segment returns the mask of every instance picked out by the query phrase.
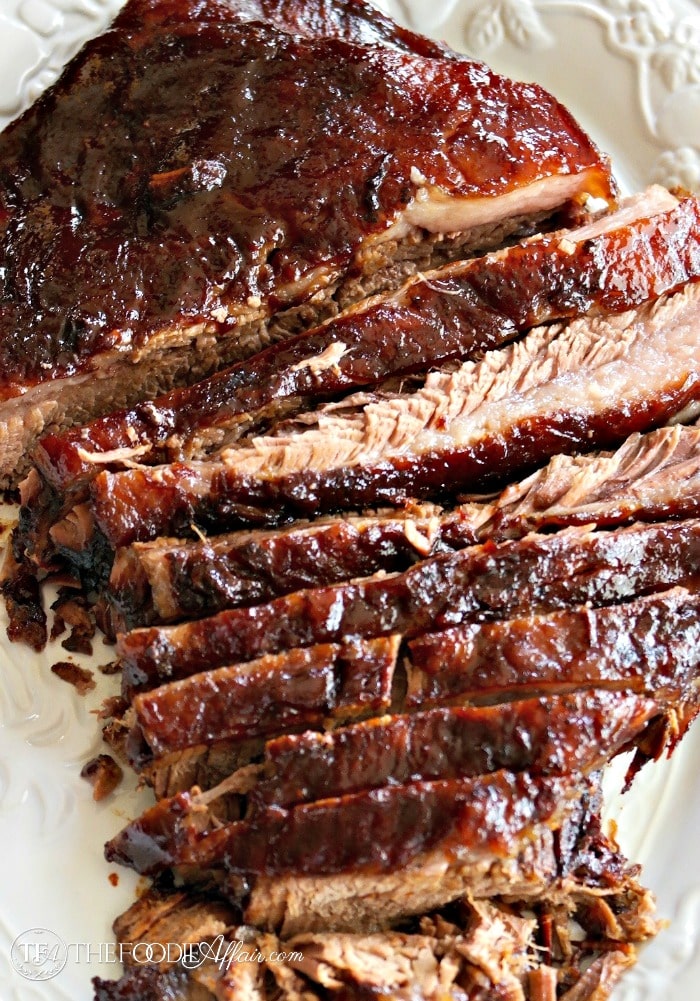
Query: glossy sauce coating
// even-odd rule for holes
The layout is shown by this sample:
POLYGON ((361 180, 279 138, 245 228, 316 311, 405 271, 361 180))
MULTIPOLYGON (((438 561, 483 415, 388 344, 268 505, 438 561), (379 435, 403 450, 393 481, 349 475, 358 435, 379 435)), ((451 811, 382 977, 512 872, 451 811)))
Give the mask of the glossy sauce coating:
POLYGON ((271 808, 251 821, 241 821, 201 834, 188 817, 189 795, 183 793, 164 809, 154 808, 107 844, 107 858, 151 874, 173 865, 215 866, 241 873, 276 874, 287 872, 319 875, 365 869, 387 871, 408 864, 415 857, 440 843, 446 851, 480 851, 506 857, 526 827, 552 818, 568 796, 576 794, 575 780, 571 776, 541 778, 501 771, 482 778, 418 783, 395 786, 301 805, 291 809, 271 808))
POLYGON ((142 758, 219 739, 250 739, 304 726, 320 726, 330 717, 348 718, 385 712, 390 704, 393 674, 398 652, 398 639, 389 637, 365 641, 357 640, 340 645, 323 644, 293 651, 286 655, 266 657, 251 663, 204 672, 201 676, 174 682, 148 693, 137 695, 133 701, 138 737, 148 745, 148 753, 139 755, 139 764, 144 764, 142 758))
POLYGON ((87 45, 68 67, 58 83, 0 136, 0 238, 3 254, 0 306, 0 383, 4 395, 15 395, 19 387, 89 369, 101 351, 132 352, 160 330, 205 320, 216 332, 236 327, 236 313, 261 300, 267 312, 309 295, 318 284, 311 272, 335 275, 350 268, 363 241, 386 230, 416 194, 410 171, 417 163, 426 179, 452 195, 495 197, 539 179, 591 169, 590 192, 610 196, 608 167, 568 113, 539 87, 506 82, 480 63, 356 45, 336 38, 300 39, 261 22, 191 17, 192 3, 154 2, 130 7, 112 29, 87 45))
POLYGON ((700 521, 635 526, 610 532, 529 536, 521 540, 471 547, 455 554, 426 559, 403 574, 296 592, 263 605, 224 611, 211 617, 173 627, 137 629, 120 637, 117 649, 123 665, 124 693, 158 684, 159 680, 186 676, 222 664, 231 664, 271 652, 321 642, 334 642, 346 636, 402 634, 409 637, 479 618, 500 618, 594 602, 612 603, 696 579, 700 570, 700 521))
POLYGON ((468 517, 461 518, 458 511, 438 517, 418 511, 414 514, 337 520, 281 531, 245 533, 198 543, 164 543, 153 550, 137 545, 120 550, 97 609, 100 626, 113 636, 137 626, 209 615, 225 608, 257 604, 300 589, 330 584, 377 573, 402 571, 425 556, 461 548, 477 540, 468 517))
POLYGON ((247 798, 253 810, 272 804, 285 806, 393 783, 474 776, 504 768, 558 774, 597 767, 638 734, 659 710, 653 702, 631 694, 588 691, 577 695, 522 701, 487 707, 445 708, 366 721, 323 734, 310 732, 269 740, 265 749, 265 772, 247 798))
POLYGON ((449 697, 470 698, 498 697, 505 690, 517 695, 594 684, 652 694, 664 698, 697 704, 700 657, 700 595, 681 587, 616 606, 558 611, 548 616, 529 616, 504 622, 462 626, 410 641, 411 659, 407 706, 420 706, 443 703, 449 697))
POLYGON ((89 425, 43 439, 35 457, 43 474, 55 489, 73 489, 96 475, 102 465, 86 459, 83 454, 139 448, 139 462, 156 463, 194 451, 187 443, 211 426, 234 427, 236 414, 248 435, 258 422, 287 415, 352 388, 371 385, 393 375, 418 371, 499 346, 531 326, 590 312, 620 312, 679 288, 685 282, 700 277, 700 201, 689 197, 673 208, 647 219, 642 202, 638 219, 610 226, 610 231, 577 242, 576 232, 550 235, 512 247, 506 252, 439 269, 424 278, 413 279, 400 293, 352 310, 319 328, 273 346, 255 356, 189 388, 176 390, 142 406, 112 414, 89 425), (322 357, 335 344, 343 349, 333 364, 303 364, 322 357), (178 446, 166 444, 175 435, 178 446))

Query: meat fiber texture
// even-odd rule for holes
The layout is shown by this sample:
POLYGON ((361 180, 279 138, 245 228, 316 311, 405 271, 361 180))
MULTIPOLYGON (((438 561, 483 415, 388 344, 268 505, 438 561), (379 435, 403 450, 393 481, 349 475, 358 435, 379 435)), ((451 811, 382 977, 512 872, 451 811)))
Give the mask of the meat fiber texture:
MULTIPOLYGON (((700 274, 700 256, 696 234, 700 207, 693 197, 678 201, 662 189, 654 188, 625 202, 620 210, 582 227, 527 241, 501 253, 443 268, 408 281, 396 294, 373 297, 332 321, 270 349, 185 390, 173 392, 137 408, 116 414, 73 432, 43 437, 35 456, 38 469, 23 488, 23 508, 18 542, 35 562, 45 565, 51 560, 50 526, 85 499, 88 485, 101 471, 162 462, 166 458, 203 458, 256 428, 353 389, 407 376, 409 385, 421 374, 452 358, 463 360, 506 343, 534 324, 582 314, 620 313, 679 289, 700 274)), ((236 507, 219 512, 209 504, 205 517, 220 522, 236 522, 236 507)), ((142 534, 149 522, 141 514, 142 534)))
POLYGON ((507 342, 530 326, 583 313, 619 312, 676 289, 695 275, 697 251, 692 235, 700 216, 698 201, 689 197, 679 201, 658 186, 625 200, 619 209, 581 227, 538 236, 503 251, 446 266, 410 279, 396 292, 370 297, 319 326, 280 343, 186 390, 174 391, 144 406, 115 414, 63 435, 44 436, 34 455, 44 478, 54 488, 74 493, 103 467, 136 460, 152 464, 163 459, 199 458, 256 427, 353 388, 376 384, 390 377, 429 369, 453 358, 465 358, 507 342))
POLYGON ((498 244, 509 234, 529 231, 559 210, 577 210, 588 195, 614 200, 608 164, 566 110, 539 87, 512 82, 400 28, 360 3, 289 5, 208 2, 131 0, 110 29, 82 49, 52 88, 0 136, 0 237, 3 254, 0 357, 1 486, 16 481, 32 443, 45 431, 76 424, 194 379, 397 279, 404 272, 466 249, 498 244))
POLYGON ((37 570, 70 573, 98 603, 99 622, 117 637, 123 696, 106 708, 108 738, 158 794, 156 803, 109 841, 106 856, 158 881, 114 926, 120 942, 177 940, 201 951, 199 965, 130 967, 119 982, 95 984, 98 1001, 230 998, 266 1001, 384 996, 441 1001, 601 1001, 655 928, 650 898, 600 825, 600 770, 618 753, 634 751, 626 778, 678 744, 700 706, 698 430, 684 426, 700 403, 700 211, 698 199, 653 188, 596 219, 582 216, 588 195, 615 201, 607 163, 563 108, 537 87, 504 81, 484 66, 401 28, 357 0, 131 0, 108 32, 79 53, 55 87, 0 138, 0 223, 8 262, 1 306, 7 481, 32 438, 42 438, 27 480, 6 595, 37 640, 37 570), (244 937, 261 959, 222 968, 202 944, 244 937), (66 435, 57 430, 119 406, 121 411, 66 435), (193 388, 162 392, 234 362, 193 388), (298 957, 273 964, 280 946, 298 957))
MULTIPOLYGON (((279 530, 240 532, 193 541, 162 538, 149 543, 135 543, 120 550, 97 607, 101 627, 112 636, 140 625, 198 617, 230 607, 255 604, 294 591, 382 572, 402 571, 424 558, 465 548, 481 540, 519 537, 530 531, 591 523, 611 527, 633 520, 651 522, 700 514, 700 431, 677 425, 628 438, 616 452, 581 456, 555 456, 548 465, 490 501, 466 503, 449 510, 431 504, 409 505, 406 509, 357 517, 322 518, 279 530)), ((682 558, 691 569, 693 560, 684 549, 682 558)), ((680 530, 671 524, 665 530, 672 534, 680 530)))

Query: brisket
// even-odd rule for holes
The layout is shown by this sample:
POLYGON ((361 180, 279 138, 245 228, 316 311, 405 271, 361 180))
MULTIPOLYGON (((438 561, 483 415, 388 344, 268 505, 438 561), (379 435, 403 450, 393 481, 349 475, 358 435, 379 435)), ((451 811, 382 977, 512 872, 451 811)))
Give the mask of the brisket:
POLYGON ((115 468, 131 460, 148 463, 197 458, 265 423, 360 386, 374 385, 392 376, 424 370, 501 345, 526 329, 545 322, 591 312, 620 312, 679 288, 698 273, 698 242, 693 236, 700 220, 698 200, 690 197, 679 203, 665 189, 653 188, 631 199, 617 212, 577 229, 540 237, 480 259, 453 264, 409 280, 396 294, 372 297, 316 329, 302 333, 192 387, 176 391, 134 409, 111 415, 83 428, 45 437, 34 452, 35 463, 53 489, 74 493, 103 467, 115 468))
POLYGON ((137 629, 120 637, 117 648, 122 663, 124 694, 211 669, 310 644, 341 642, 345 636, 416 635, 463 622, 528 614, 586 603, 613 603, 678 584, 691 584, 698 576, 700 521, 686 521, 635 525, 608 532, 593 532, 578 528, 559 533, 473 546, 456 553, 426 559, 404 573, 296 592, 262 605, 227 610, 210 617, 179 625, 137 629))
POLYGON ((91 483, 91 512, 110 548, 170 532, 189 534, 193 522, 208 531, 280 518, 379 504, 400 505, 410 496, 427 497, 492 486, 558 453, 616 445, 632 433, 666 421, 687 403, 700 398, 700 354, 698 350, 700 283, 674 295, 614 317, 572 320, 568 325, 535 328, 522 341, 486 354, 481 361, 429 374, 422 389, 373 399, 345 400, 346 413, 336 408, 316 411, 300 429, 261 436, 224 451, 218 459, 100 473, 91 483))
POLYGON ((594 685, 601 688, 627 688, 679 706, 689 702, 689 721, 697 710, 700 651, 700 595, 679 586, 663 593, 639 598, 625 604, 594 608, 588 606, 541 615, 528 615, 503 622, 461 625, 438 633, 424 635, 409 642, 410 660, 406 705, 416 707, 443 703, 450 699, 496 699, 522 697, 530 693, 559 692, 594 685))
POLYGON ((397 784, 285 808, 269 807, 249 818, 207 828, 208 813, 193 803, 186 792, 142 815, 107 844, 106 859, 132 867, 141 873, 152 874, 172 866, 215 868, 240 876, 294 874, 299 876, 370 872, 396 874, 422 853, 439 849, 444 858, 491 855, 491 859, 508 856, 528 828, 547 822, 553 826, 569 801, 583 792, 571 776, 539 777, 525 772, 513 773, 501 770, 484 776, 397 784))
POLYGON ((587 691, 573 695, 529 700, 495 706, 435 709, 408 715, 397 715, 358 723, 326 733, 307 733, 279 737, 266 743, 260 777, 247 795, 252 810, 268 805, 283 806, 380 786, 386 783, 477 775, 504 768, 514 771, 561 772, 596 768, 633 742, 659 712, 659 705, 651 700, 618 692, 587 691))
MULTIPOLYGON (((97 610, 100 625, 110 637, 138 625, 203 616, 223 608, 254 604, 300 589, 371 575, 381 570, 388 572, 403 570, 421 558, 443 548, 442 537, 447 530, 455 540, 459 534, 459 513, 441 518, 441 509, 426 504, 383 515, 320 520, 281 530, 245 532, 194 542, 161 538, 150 543, 136 543, 119 551, 97 610)), ((468 522, 464 527, 468 539, 473 539, 468 522)), ((456 548, 452 543, 446 543, 444 549, 456 548)))
MULTIPOLYGON (((127 957, 142 943, 191 942, 192 910, 201 910, 202 950, 192 949, 193 963, 163 963, 158 967, 131 963, 119 982, 96 982, 97 1001, 156 1001, 191 998, 188 989, 206 986, 208 992, 197 997, 222 1001, 274 1001, 327 1001, 331 998, 357 999, 376 995, 415 1001, 458 1001, 468 996, 474 1001, 574 1001, 569 991, 580 983, 586 988, 586 969, 604 962, 610 988, 615 970, 619 973, 634 961, 634 944, 655 934, 649 897, 637 883, 635 871, 622 860, 616 847, 598 834, 594 839, 587 831, 590 844, 579 834, 579 857, 591 851, 591 860, 573 875, 568 870, 570 861, 559 852, 557 877, 548 887, 541 877, 525 901, 477 900, 467 896, 438 913, 429 914, 404 925, 401 931, 308 932, 281 938, 234 922, 217 937, 207 933, 205 913, 195 895, 176 892, 149 891, 125 914, 117 929, 118 941, 127 957), (181 913, 185 934, 165 939, 161 925, 164 911, 169 925, 181 913), (559 988, 553 995, 537 994, 539 981, 553 976, 559 988), (570 939, 570 916, 586 933, 584 940, 570 939), (614 920, 599 923, 589 914, 605 908, 614 920), (555 950, 542 948, 543 939, 549 939, 555 950), (605 873, 607 887, 600 887, 600 873, 605 873), (595 845, 595 872, 591 865, 595 845)), ((214 921, 226 905, 214 898, 211 907, 214 921)), ((594 1001, 593 985, 577 997, 594 1001)))
MULTIPOLYGON (((646 746, 660 728, 658 752, 662 751, 667 734, 658 725, 668 710, 668 700, 650 701, 641 696, 589 689, 570 696, 554 696, 492 706, 436 709, 405 715, 386 716, 321 733, 308 731, 267 741, 261 763, 230 772, 204 798, 217 815, 231 816, 230 804, 236 814, 260 805, 288 805, 381 786, 386 783, 453 778, 482 774, 502 768, 518 771, 527 769, 544 773, 597 767, 623 747, 646 746)), ((181 707, 161 698, 161 711, 174 713, 166 737, 170 748, 187 748, 191 742, 181 707)), ((136 699, 135 714, 138 735, 156 746, 166 727, 141 723, 140 697, 136 699)), ((262 749, 247 745, 248 756, 259 755, 262 749)), ((237 706, 230 707, 235 726, 237 706)), ((285 720, 280 720, 279 732, 285 729, 285 720)), ((326 726, 338 725, 331 717, 326 726)))
POLYGON ((522 535, 531 530, 580 524, 615 525, 634 520, 648 521, 692 516, 700 513, 700 433, 697 429, 678 424, 643 434, 632 434, 615 452, 598 455, 555 455, 547 466, 520 482, 506 488, 491 508, 462 510, 462 518, 478 518, 479 533, 498 538, 510 535, 522 535))
POLYGON ((245 355, 374 289, 395 283, 404 270, 534 229, 535 221, 580 204, 588 194, 613 198, 607 164, 569 114, 539 87, 506 81, 481 65, 392 29, 358 6, 348 21, 368 23, 369 44, 326 35, 329 18, 319 20, 319 37, 302 37, 281 29, 304 20, 305 3, 288 18, 272 5, 164 0, 131 0, 112 28, 83 47, 54 86, 0 135, 0 227, 4 262, 0 352, 3 485, 17 477, 28 446, 42 434, 157 395, 245 355), (269 10, 270 20, 247 18, 269 10), (391 43, 374 45, 378 32, 391 43), (493 144, 492 132, 508 142, 493 144))
POLYGON ((378 715, 387 710, 391 702, 392 684, 400 637, 390 637, 366 640, 351 639, 341 644, 323 644, 267 656, 244 664, 212 670, 136 696, 133 703, 137 721, 132 738, 132 756, 137 762, 141 755, 141 742, 145 741, 150 753, 160 754, 214 740, 248 740, 293 729, 320 726, 328 719, 342 720, 369 714, 378 715))
POLYGON ((360 517, 320 519, 310 524, 298 523, 289 529, 235 533, 198 541, 160 539, 119 549, 96 610, 101 626, 111 637, 137 626, 195 618, 227 608, 265 602, 280 594, 378 573, 402 571, 421 558, 464 548, 479 540, 522 536, 530 530, 593 523, 610 527, 633 519, 649 521, 700 514, 700 431, 679 425, 632 436, 615 452, 598 455, 555 456, 546 467, 504 490, 496 500, 462 505, 450 511, 426 504, 360 517))

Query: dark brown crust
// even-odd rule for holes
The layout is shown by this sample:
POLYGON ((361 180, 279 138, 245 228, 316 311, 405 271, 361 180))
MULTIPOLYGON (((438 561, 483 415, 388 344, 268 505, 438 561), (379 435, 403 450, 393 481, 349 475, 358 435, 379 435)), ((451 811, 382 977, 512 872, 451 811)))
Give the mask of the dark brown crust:
POLYGON ((328 718, 345 719, 388 711, 391 700, 392 683, 399 646, 398 636, 367 640, 351 639, 344 643, 318 645, 265 657, 239 666, 210 671, 136 696, 133 702, 137 723, 132 738, 132 756, 138 762, 141 741, 145 742, 149 751, 146 757, 218 739, 247 740, 283 731, 323 725, 328 718))
POLYGON ((38 652, 44 648, 48 638, 47 617, 44 608, 40 585, 34 568, 23 561, 14 557, 11 546, 8 546, 5 553, 0 588, 8 617, 7 634, 10 641, 23 643, 38 652))
POLYGON ((581 524, 615 526, 633 519, 647 522, 700 515, 700 431, 678 425, 629 438, 616 452, 601 456, 556 457, 547 467, 518 484, 512 485, 491 503, 469 504, 447 511, 428 505, 414 505, 401 512, 347 519, 326 519, 281 530, 235 533, 198 542, 166 539, 124 548, 118 552, 110 578, 98 606, 101 627, 111 634, 138 626, 212 614, 225 608, 258 603, 298 589, 329 584, 382 571, 402 571, 421 557, 461 549, 484 538, 520 537, 530 530, 581 524))
MULTIPOLYGON (((217 4, 217 20, 201 17, 201 4, 168 2, 132 4, 111 30, 86 45, 51 89, 0 137, 0 212, 6 268, 0 359, 5 395, 40 381, 91 369, 99 353, 143 346, 160 330, 204 320, 218 337, 230 336, 237 317, 217 320, 218 309, 245 305, 251 296, 263 299, 267 313, 293 292, 284 290, 317 268, 335 275, 348 271, 363 240, 385 232, 415 193, 409 172, 417 162, 426 176, 451 194, 493 197, 555 174, 581 173, 581 188, 609 197, 609 173, 599 154, 568 113, 539 87, 508 82, 467 59, 437 58, 435 45, 426 57, 389 47, 365 47, 336 38, 299 38, 260 21, 245 23, 217 4), (508 144, 503 146, 482 138, 507 120, 508 144), (278 139, 288 121, 294 121, 292 146, 278 139), (413 132, 410 155, 404 154, 406 130, 413 132), (475 100, 481 109, 477 128, 473 111, 475 100), (239 100, 254 88, 255 99, 239 100)), ((305 300, 315 291, 314 282, 295 295, 305 300)))
POLYGON ((460 548, 477 539, 469 518, 456 511, 445 515, 428 505, 382 516, 321 521, 278 531, 245 533, 195 542, 166 540, 124 548, 118 552, 108 583, 96 608, 100 625, 111 637, 139 625, 206 616, 225 608, 260 603, 293 591, 385 572, 398 572, 431 554, 460 548))
POLYGON ((665 422, 700 394, 700 380, 669 376, 657 397, 634 406, 593 414, 558 412, 549 419, 532 418, 510 427, 505 435, 489 436, 471 447, 397 458, 370 465, 294 474, 278 479, 253 479, 236 473, 235 466, 220 465, 210 492, 192 491, 192 466, 178 463, 158 468, 157 473, 142 469, 100 474, 91 484, 92 504, 97 523, 112 549, 165 533, 188 534, 193 522, 206 530, 274 523, 290 517, 309 517, 321 511, 370 508, 379 505, 402 505, 412 497, 437 498, 466 490, 490 489, 561 452, 575 452, 584 447, 611 448, 630 434, 665 422))
POLYGON ((67 683, 71 684, 80 695, 84 695, 95 688, 96 684, 94 678, 93 672, 88 669, 84 668, 73 662, 64 661, 54 663, 51 667, 52 673, 67 683))
POLYGON ((239 874, 326 874, 367 869, 386 872, 407 865, 413 857, 440 843, 448 854, 453 851, 486 851, 505 857, 526 828, 553 819, 560 805, 577 792, 572 778, 540 778, 500 771, 486 777, 396 785, 285 809, 271 808, 249 821, 239 821, 204 833, 186 817, 190 799, 186 793, 177 797, 177 809, 158 813, 158 808, 134 822, 107 845, 106 859, 130 866, 142 873, 152 873, 173 865, 220 867, 239 874), (180 816, 174 830, 170 828, 174 818, 180 816), (165 831, 157 829, 165 821, 165 831))
MULTIPOLYGON (((35 453, 36 464, 54 489, 75 490, 100 471, 99 453, 138 449, 138 461, 147 464, 200 455, 207 447, 195 444, 207 427, 236 428, 236 414, 242 431, 249 432, 264 420, 275 419, 354 388, 376 384, 390 376, 424 370, 501 345, 528 327, 589 312, 620 312, 677 289, 698 275, 696 232, 700 232, 700 202, 689 197, 673 209, 615 227, 611 219, 609 232, 577 242, 576 231, 556 233, 477 260, 453 265, 409 281, 399 293, 348 311, 320 328, 300 334, 190 388, 175 391, 144 406, 114 414, 79 429, 43 439, 35 453), (322 353, 338 343, 344 348, 336 363, 322 366, 312 364, 322 353)), ((117 457, 106 465, 115 468, 121 465, 117 457)))
POLYGON ((700 657, 700 595, 679 587, 622 604, 599 608, 586 607, 523 617, 503 622, 458 626, 440 633, 424 635, 409 642, 411 664, 406 704, 415 707, 443 703, 450 699, 521 697, 531 692, 559 691, 595 685, 602 688, 624 688, 678 704, 688 701, 697 706, 700 657))
POLYGON ((212 617, 177 626, 134 630, 120 638, 117 649, 123 664, 124 694, 220 665, 231 664, 272 652, 315 643, 339 641, 346 634, 372 636, 400 633, 409 637, 464 621, 524 614, 532 610, 568 607, 585 602, 612 602, 694 580, 700 569, 700 521, 631 526, 611 532, 570 532, 481 545, 454 554, 425 560, 401 575, 302 591, 281 597, 265 605, 223 611, 212 617))
POLYGON ((119 764, 109 754, 99 754, 86 763, 81 770, 80 777, 87 780, 93 787, 93 797, 95 801, 100 801, 112 793, 120 783, 123 777, 123 772, 119 764))
POLYGON ((438 709, 363 722, 322 734, 308 732, 267 741, 260 777, 247 796, 251 810, 268 805, 284 806, 379 786, 391 781, 446 779, 483 774, 502 768, 547 773, 595 769, 638 736, 659 712, 658 704, 638 696, 619 693, 588 691, 576 695, 529 700, 493 706, 438 709))

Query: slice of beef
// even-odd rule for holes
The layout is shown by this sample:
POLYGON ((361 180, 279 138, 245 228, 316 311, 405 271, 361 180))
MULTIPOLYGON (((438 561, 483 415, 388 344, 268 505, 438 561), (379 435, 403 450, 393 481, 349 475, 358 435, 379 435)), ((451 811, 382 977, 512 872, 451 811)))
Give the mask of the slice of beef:
POLYGON ((342 873, 382 872, 394 875, 416 857, 439 846, 443 857, 467 854, 507 857, 527 828, 548 821, 554 826, 566 802, 582 793, 571 776, 540 777, 521 772, 498 771, 485 776, 398 784, 284 808, 272 807, 259 811, 253 817, 220 826, 188 793, 180 794, 167 804, 158 805, 122 830, 105 848, 108 861, 128 865, 141 873, 152 874, 174 866, 219 869, 239 876, 293 874, 324 876, 342 873))
POLYGON ((100 473, 91 483, 91 510, 101 533, 111 548, 170 532, 189 534, 193 522, 208 530, 290 516, 305 516, 327 510, 402 503, 410 496, 435 497, 493 486, 556 454, 616 445, 632 433, 664 422, 686 404, 700 397, 700 283, 677 294, 618 316, 574 320, 563 327, 555 325, 533 330, 523 340, 454 369, 430 373, 422 389, 380 398, 344 413, 335 409, 309 415, 306 429, 258 437, 222 453, 220 459, 100 473))
MULTIPOLYGON (((638 916, 639 931, 614 932, 587 921, 586 940, 568 943, 566 901, 575 918, 585 921, 585 902, 595 899, 596 888, 581 873, 564 888, 552 887, 538 908, 493 901, 464 899, 440 912, 427 915, 398 931, 379 932, 305 933, 282 939, 246 926, 231 927, 214 941, 205 939, 199 967, 185 961, 162 969, 132 965, 118 983, 97 981, 96 1001, 174 1001, 193 996, 186 992, 200 985, 209 988, 203 999, 222 1001, 311 1001, 382 996, 419 1001, 460 1001, 466 996, 475 1001, 575 1001, 571 989, 580 983, 585 990, 577 998, 604 1001, 616 975, 634 962, 633 943, 651 937, 655 930, 648 917, 650 901, 630 871, 612 876, 606 897, 614 907, 627 895, 627 909, 638 916), (541 940, 548 925, 568 944, 567 952, 553 957, 542 952, 541 940), (587 981, 590 967, 600 980, 598 994, 587 981), (557 984, 553 993, 542 993, 541 982, 557 984)), ((138 944, 132 935, 119 935, 119 943, 126 954, 138 944)), ((156 894, 155 907, 147 895, 142 899, 157 912, 162 905, 156 894)), ((162 941, 149 929, 147 942, 162 941)))
POLYGON ((440 633, 427 634, 409 642, 410 660, 406 706, 422 707, 452 699, 493 699, 523 697, 532 692, 557 692, 594 685, 599 688, 628 689, 653 696, 679 706, 689 703, 686 726, 698 708, 698 666, 700 662, 700 594, 678 587, 662 593, 639 598, 625 604, 594 608, 588 606, 541 615, 528 615, 503 622, 459 625, 440 633))
MULTIPOLYGON (((453 778, 483 774, 502 768, 548 773, 596 768, 623 748, 642 747, 651 755, 650 737, 656 740, 654 755, 659 756, 669 735, 663 723, 671 708, 661 694, 656 701, 624 692, 596 691, 592 688, 570 696, 555 696, 490 706, 437 709, 406 715, 387 716, 321 733, 308 731, 267 741, 261 763, 230 770, 217 784, 205 782, 206 795, 201 799, 218 816, 237 816, 265 805, 289 805, 399 782, 453 778)), ((173 711, 169 747, 188 747, 187 724, 177 707, 162 706, 162 711, 173 711)), ((163 728, 155 726, 156 740, 163 728)), ((192 782, 176 791, 188 791, 192 782)), ((146 739, 152 730, 144 725, 146 739)), ((328 719, 325 726, 334 726, 334 720, 328 719)), ((140 712, 135 713, 138 728, 140 712)))
POLYGON ((410 506, 404 511, 319 520, 309 525, 302 523, 288 529, 238 533, 196 541, 161 539, 133 545, 118 551, 108 583, 97 605, 101 628, 110 636, 138 626, 198 617, 230 607, 261 602, 296 589, 329 584, 380 571, 399 572, 421 558, 443 552, 459 550, 484 538, 518 537, 531 530, 578 524, 618 525, 632 519, 647 521, 700 514, 700 431, 677 424, 642 435, 634 434, 615 452, 599 455, 555 456, 545 468, 504 490, 497 499, 446 510, 427 504, 410 506))
POLYGON ((506 81, 478 62, 388 45, 363 45, 337 37, 300 37, 263 20, 242 20, 233 4, 134 0, 113 27, 81 49, 54 86, 0 136, 0 224, 4 262, 0 352, 3 485, 16 478, 28 446, 43 432, 86 420, 202 376, 219 365, 252 353, 323 312, 393 282, 407 258, 420 267, 460 246, 483 247, 594 194, 612 200, 610 173, 600 154, 567 112, 539 87, 506 81), (505 145, 491 143, 491 132, 502 134, 505 145))
POLYGON ((160 539, 127 547, 117 553, 107 588, 102 593, 96 611, 101 628, 110 636, 144 624, 199 617, 227 607, 256 604, 295 590, 372 575, 378 571, 393 572, 403 570, 425 556, 461 547, 476 539, 470 519, 462 519, 459 511, 447 514, 434 505, 425 504, 375 515, 330 519, 293 525, 290 529, 234 533, 197 542, 184 540, 160 539))
POLYGON ((396 715, 362 722, 325 733, 307 733, 280 737, 267 742, 259 777, 247 795, 250 810, 267 805, 283 806, 380 786, 389 782, 405 782, 417 779, 443 779, 482 774, 502 768, 550 773, 598 768, 618 750, 629 746, 659 713, 659 704, 650 699, 618 692, 588 691, 569 696, 556 696, 492 706, 435 709, 408 715, 396 715))
POLYGON ((506 488, 492 506, 462 510, 462 517, 479 520, 479 533, 498 538, 510 535, 521 535, 530 530, 580 524, 614 525, 633 520, 652 521, 700 514, 700 430, 678 424, 644 434, 632 434, 616 451, 599 455, 555 455, 547 466, 520 482, 506 488))
POLYGON ((285 595, 263 605, 227 610, 211 617, 179 625, 137 629, 120 637, 117 647, 123 668, 122 679, 124 694, 203 671, 310 644, 341 642, 344 636, 417 635, 462 622, 505 617, 574 606, 586 602, 597 604, 624 601, 638 595, 697 580, 700 556, 700 521, 687 521, 634 525, 608 532, 595 532, 579 529, 471 547, 456 553, 426 559, 402 574, 378 577, 285 595))
MULTIPOLYGON (((146 943, 157 943, 177 945, 183 948, 189 945, 196 945, 223 933, 240 919, 240 914, 228 903, 203 895, 185 891, 168 892, 154 888, 134 902, 130 908, 116 919, 113 926, 116 938, 123 947, 122 954, 126 966, 145 964, 144 947, 146 943), (127 942, 132 948, 125 948, 127 942)), ((179 958, 179 954, 171 949, 169 960, 167 952, 157 964, 159 968, 166 968, 179 958)))
POLYGON ((320 726, 329 719, 341 720, 369 714, 378 715, 389 708, 400 637, 390 636, 371 640, 351 639, 339 644, 321 644, 210 671, 136 696, 133 704, 136 720, 131 739, 131 755, 135 763, 150 756, 218 739, 249 740, 286 730, 320 726))
MULTIPOLYGON (((247 741, 216 741, 165 754, 139 766, 139 778, 152 787, 156 799, 169 797, 197 786, 205 790, 215 787, 239 768, 260 757, 264 746, 264 738, 247 741)), ((122 745, 121 752, 126 758, 127 752, 122 745)), ((129 731, 126 723, 126 737, 129 731)))
MULTIPOLYGON (((391 898, 392 886, 404 899, 421 892, 427 901, 450 862, 434 853, 425 858, 424 879, 416 866, 397 880, 380 873, 368 878, 354 874, 338 878, 278 877, 274 882, 263 879, 260 893, 255 887, 247 910, 264 914, 266 922, 281 927, 282 940, 243 925, 227 929, 215 942, 207 935, 202 960, 218 959, 224 970, 236 969, 242 977, 251 964, 226 962, 234 943, 267 956, 270 949, 286 952, 286 964, 301 973, 308 989, 320 990, 320 997, 355 997, 362 986, 397 985, 388 979, 397 967, 384 965, 392 958, 400 963, 405 944, 417 944, 416 934, 439 940, 430 949, 452 969, 454 961, 453 949, 495 982, 503 968, 502 947, 520 974, 532 969, 518 998, 536 1001, 538 982, 529 983, 543 963, 542 978, 556 966, 560 999, 581 980, 583 970, 617 950, 632 961, 631 943, 643 941, 656 933, 651 897, 637 883, 638 868, 630 866, 600 826, 600 788, 592 782, 580 800, 570 803, 566 818, 555 834, 542 827, 514 859, 491 860, 491 869, 461 861, 461 891, 455 878, 453 903, 444 910, 401 923, 401 933, 373 934, 382 923, 363 924, 369 896, 380 913, 391 898), (341 934, 328 931, 318 919, 319 910, 333 908, 331 926, 344 929, 341 934), (521 964, 523 948, 530 953, 530 963, 521 964), (353 990, 348 994, 337 993, 342 983, 353 990), (380 966, 364 961, 369 951, 380 966), (497 894, 506 894, 505 905, 497 894)), ((208 926, 198 895, 181 891, 155 891, 145 894, 120 920, 116 929, 120 945, 129 956, 138 941, 165 942, 164 934, 191 943, 193 926, 208 926), (183 936, 176 933, 179 909, 182 913, 183 936)), ((119 985, 123 993, 106 993, 101 997, 144 1000, 163 996, 149 991, 169 986, 182 988, 187 978, 183 964, 177 965, 175 958, 157 974, 172 973, 168 979, 145 981, 142 967, 132 967, 119 985)), ((210 988, 220 1000, 225 986, 254 991, 250 997, 263 1001, 266 983, 271 990, 290 990, 298 1001, 299 980, 287 979, 278 967, 273 980, 247 977, 232 984, 216 981, 210 988)), ((434 978, 424 981, 431 959, 427 955, 421 971, 409 964, 403 982, 411 997, 434 999, 434 978)), ((219 895, 209 889, 213 920, 219 920, 223 904, 219 895)), ((455 976, 445 969, 445 990, 455 976)))
POLYGON ((504 343, 526 329, 545 322, 591 312, 620 312, 676 289, 696 274, 697 244, 692 235, 700 223, 700 203, 690 196, 679 203, 666 190, 654 187, 596 223, 538 238, 477 260, 453 264, 409 280, 397 293, 369 298, 316 329, 302 333, 196 385, 60 435, 45 436, 34 453, 34 461, 52 488, 74 492, 104 467, 114 468, 136 458, 139 464, 197 458, 265 423, 354 388, 376 384, 392 376, 431 368, 457 357, 464 359, 504 343))

